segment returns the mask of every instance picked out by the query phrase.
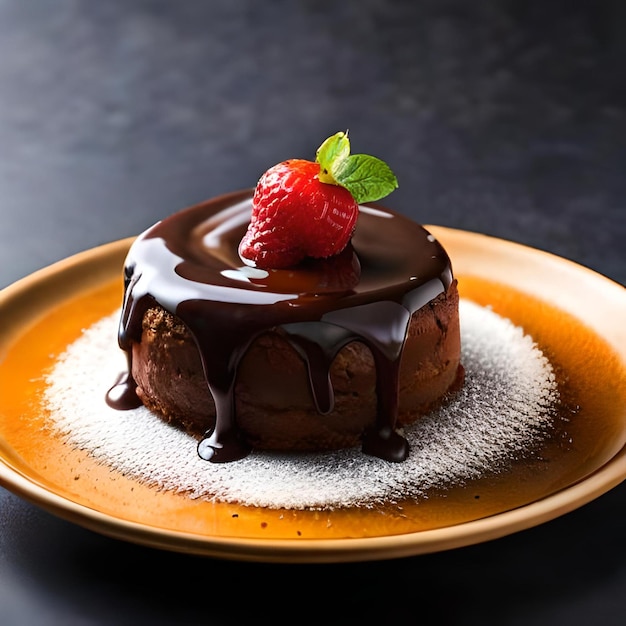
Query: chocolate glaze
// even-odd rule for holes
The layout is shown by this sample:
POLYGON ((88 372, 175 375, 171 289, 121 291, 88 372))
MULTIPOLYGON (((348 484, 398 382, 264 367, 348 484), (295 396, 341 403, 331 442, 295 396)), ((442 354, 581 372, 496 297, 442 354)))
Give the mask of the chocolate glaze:
POLYGON ((236 425, 234 390, 238 364, 253 340, 265 331, 280 328, 307 365, 312 396, 319 412, 326 413, 333 409, 333 391, 330 379, 330 366, 338 351, 350 341, 361 341, 371 349, 376 367, 377 421, 363 438, 362 451, 392 461, 403 461, 409 452, 406 441, 395 429, 398 407, 398 371, 411 315, 449 287, 453 279, 450 261, 442 246, 421 226, 387 209, 374 205, 362 206, 352 243, 340 256, 321 261, 309 261, 291 269, 265 271, 246 266, 236 251, 250 219, 252 191, 242 191, 219 197, 165 218, 137 238, 131 247, 125 263, 125 295, 119 330, 119 345, 127 353, 128 369, 107 393, 107 402, 118 410, 140 406, 132 373, 132 343, 141 341, 143 313, 156 304, 178 317, 193 335, 202 360, 206 381, 216 405, 215 427, 198 443, 199 456, 216 463, 237 460, 250 452, 236 425))

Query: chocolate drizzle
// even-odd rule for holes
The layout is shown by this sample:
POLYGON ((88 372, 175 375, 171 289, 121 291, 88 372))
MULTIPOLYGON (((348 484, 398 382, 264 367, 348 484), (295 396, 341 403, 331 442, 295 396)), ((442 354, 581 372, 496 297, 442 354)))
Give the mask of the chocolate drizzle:
POLYGON ((449 287, 452 281, 451 263, 442 247, 422 227, 386 209, 375 206, 362 207, 352 244, 339 256, 325 260, 311 260, 293 269, 264 271, 244 265, 236 250, 250 219, 251 191, 243 191, 220 197, 177 213, 153 226, 134 241, 125 264, 125 295, 119 330, 119 345, 127 353, 128 369, 107 393, 107 403, 121 410, 141 405, 132 375, 132 344, 141 341, 143 315, 155 303, 183 321, 195 340, 202 362, 206 381, 216 406, 215 425, 198 444, 198 455, 215 463, 240 459, 251 451, 237 427, 234 393, 238 364, 252 342, 263 332, 279 329, 307 364, 312 398, 320 414, 332 411, 334 399, 329 366, 342 347, 353 341, 363 342, 372 352, 376 369, 377 420, 363 438, 363 452, 392 461, 403 461, 409 452, 406 441, 395 429, 398 406, 398 372, 411 315, 449 287))

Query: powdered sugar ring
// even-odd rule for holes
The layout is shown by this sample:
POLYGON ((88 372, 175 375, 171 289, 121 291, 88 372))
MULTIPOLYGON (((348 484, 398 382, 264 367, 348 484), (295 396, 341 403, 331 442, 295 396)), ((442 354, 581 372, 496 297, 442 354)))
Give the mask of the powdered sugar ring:
POLYGON ((391 463, 365 455, 358 449, 319 454, 277 454, 256 451, 240 461, 223 464, 207 463, 196 455, 196 440, 157 418, 143 407, 130 411, 116 411, 104 403, 105 392, 125 366, 125 355, 115 348, 119 314, 105 317, 88 329, 61 354, 48 376, 44 402, 49 410, 50 428, 61 433, 69 445, 86 450, 98 460, 135 479, 161 489, 184 493, 190 497, 271 508, 320 509, 374 505, 406 498, 423 498, 431 488, 444 489, 504 468, 512 458, 529 455, 549 431, 558 397, 557 383, 551 365, 530 336, 520 328, 490 310, 462 298, 460 305, 462 360, 467 374, 464 386, 451 402, 403 431, 410 445, 410 456, 404 463, 391 463))

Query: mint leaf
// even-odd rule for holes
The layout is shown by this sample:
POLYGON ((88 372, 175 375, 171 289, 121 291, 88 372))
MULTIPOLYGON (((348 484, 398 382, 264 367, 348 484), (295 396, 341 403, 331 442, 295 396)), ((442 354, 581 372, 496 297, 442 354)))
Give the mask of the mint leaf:
POLYGON ((347 189, 352 195, 357 203, 373 202, 386 196, 399 186, 396 177, 386 163, 375 157, 363 154, 350 155, 350 144, 347 133, 339 132, 325 140, 316 152, 316 160, 320 165, 319 181, 323 183, 339 185, 347 189))
POLYGON ((378 200, 386 196, 398 187, 397 178, 385 162, 373 156, 362 154, 356 154, 334 163, 331 171, 334 178, 338 184, 348 189, 359 204, 378 200))
POLYGON ((320 171, 319 180, 324 183, 337 184, 333 177, 332 173, 333 163, 340 162, 349 157, 350 151, 350 143, 346 133, 339 132, 325 140, 316 152, 316 160, 320 165, 320 171))

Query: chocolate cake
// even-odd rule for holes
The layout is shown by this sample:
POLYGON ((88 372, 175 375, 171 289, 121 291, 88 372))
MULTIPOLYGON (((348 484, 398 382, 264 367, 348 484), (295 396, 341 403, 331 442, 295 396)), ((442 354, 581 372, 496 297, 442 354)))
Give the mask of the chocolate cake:
POLYGON ((400 430, 436 406, 462 383, 457 285, 446 251, 423 227, 397 213, 377 205, 362 205, 351 243, 339 254, 326 259, 307 259, 293 268, 264 270, 244 264, 237 250, 252 212, 252 191, 243 191, 222 196, 174 214, 153 226, 135 240, 128 254, 125 269, 125 294, 118 341, 128 358, 128 370, 106 396, 110 405, 124 409, 144 404, 156 414, 199 438, 199 456, 217 463, 243 458, 252 449, 291 451, 321 451, 361 445, 364 452, 392 461, 403 461, 409 451, 400 430))

